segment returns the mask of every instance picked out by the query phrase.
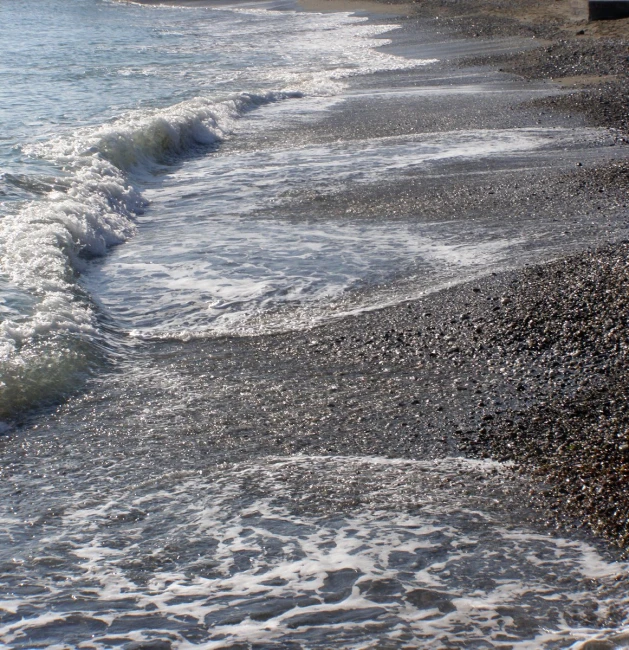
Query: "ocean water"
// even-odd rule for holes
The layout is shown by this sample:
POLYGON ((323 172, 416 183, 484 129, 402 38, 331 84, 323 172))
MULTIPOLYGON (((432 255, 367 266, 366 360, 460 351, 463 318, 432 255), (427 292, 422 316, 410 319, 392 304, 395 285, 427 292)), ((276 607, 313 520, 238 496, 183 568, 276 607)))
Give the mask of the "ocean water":
MULTIPOLYGON (((5 414, 58 391, 71 388, 99 359, 103 348, 119 344, 103 331, 101 306, 109 299, 87 289, 93 274, 91 260, 142 233, 142 214, 150 224, 167 217, 158 210, 146 212, 151 188, 186 159, 205 158, 226 139, 233 136, 242 117, 267 105, 312 94, 327 96, 339 91, 344 77, 374 68, 387 69, 411 64, 387 55, 370 56, 370 39, 387 30, 387 26, 367 26, 347 16, 265 11, 256 7, 227 10, 149 8, 111 3, 15 3, 2 6, 3 23, 12 27, 2 32, 2 165, 3 218, 0 232, 2 304, 0 343, 5 392, 0 409, 5 414)), ((148 265, 137 290, 149 292, 158 272, 140 251, 135 263, 148 265)), ((239 210, 241 196, 227 196, 219 209, 223 217, 239 210)), ((195 204, 188 214, 178 213, 179 229, 188 236, 187 220, 201 217, 195 204)), ((199 311, 206 311, 218 290, 196 297, 199 311)), ((241 291, 244 300, 256 294, 255 281, 245 277, 241 291)), ((221 285, 222 276, 204 281, 197 269, 190 271, 199 283, 221 285)), ((168 264, 176 252, 165 250, 157 264, 168 264)), ((206 225, 220 247, 220 226, 206 225)), ((184 255, 183 265, 196 264, 200 254, 184 255)))
MULTIPOLYGON (((340 217, 315 208, 319 199, 342 204, 348 193, 428 173, 450 185, 457 174, 534 168, 618 155, 611 134, 570 124, 379 133, 347 127, 320 136, 321 125, 353 101, 420 101, 510 93, 507 82, 370 87, 369 79, 418 74, 442 63, 436 56, 397 56, 383 48, 396 22, 343 13, 306 13, 291 5, 250 4, 214 7, 162 7, 92 0, 14 0, 0 4, 0 428, 3 434, 0 512, 0 643, 9 648, 217 648, 580 647, 602 636, 609 647, 626 645, 626 566, 586 539, 548 532, 525 507, 513 511, 508 495, 530 487, 498 464, 457 459, 399 460, 370 457, 275 456, 271 451, 250 460, 186 456, 181 423, 204 399, 203 379, 213 375, 212 340, 302 329, 395 303, 497 270, 551 257, 594 241, 602 226, 586 215, 570 232, 535 213, 515 223, 505 217, 439 220, 428 211, 412 219, 349 205, 340 217), (207 341, 207 354, 186 359, 185 343, 207 341), (160 351, 176 341, 180 356, 160 351)), ((623 228, 607 222, 607 235, 619 236, 623 228)), ((216 414, 201 410, 200 421, 216 414)))

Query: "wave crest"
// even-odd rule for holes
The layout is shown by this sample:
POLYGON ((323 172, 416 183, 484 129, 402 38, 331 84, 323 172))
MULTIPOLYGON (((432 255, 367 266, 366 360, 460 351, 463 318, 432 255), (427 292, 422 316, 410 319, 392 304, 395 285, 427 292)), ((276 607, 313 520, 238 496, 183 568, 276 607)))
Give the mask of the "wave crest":
POLYGON ((78 131, 70 137, 60 138, 28 148, 25 153, 45 159, 64 169, 65 175, 39 200, 28 202, 19 211, 6 215, 0 222, 0 272, 9 286, 28 295, 29 308, 0 321, 0 417, 8 417, 15 408, 23 408, 35 402, 55 398, 71 389, 97 356, 104 339, 97 318, 97 309, 77 284, 86 259, 104 255, 110 247, 123 243, 136 231, 135 219, 147 203, 129 175, 147 174, 200 146, 206 146, 223 141, 231 132, 236 119, 260 105, 301 94, 271 92, 263 95, 243 94, 216 102, 202 96, 161 110, 136 111, 105 125, 78 131))
POLYGON ((78 132, 70 139, 62 138, 29 148, 26 152, 65 163, 75 164, 87 156, 97 156, 109 162, 123 172, 151 171, 155 166, 167 165, 177 158, 201 146, 209 146, 221 142, 230 135, 237 119, 259 106, 284 99, 302 97, 301 92, 269 92, 262 94, 245 93, 219 101, 203 97, 197 97, 163 109, 135 111, 95 129, 85 129, 78 132))

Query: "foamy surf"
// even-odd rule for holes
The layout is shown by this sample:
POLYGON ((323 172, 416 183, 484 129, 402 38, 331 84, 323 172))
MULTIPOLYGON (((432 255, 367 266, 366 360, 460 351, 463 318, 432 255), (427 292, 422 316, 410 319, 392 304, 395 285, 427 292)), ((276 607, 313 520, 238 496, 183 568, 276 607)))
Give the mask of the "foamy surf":
MULTIPOLYGON (((417 92, 405 113, 381 87, 379 116, 364 96, 379 77, 364 78, 359 113, 348 117, 351 93, 341 96, 349 77, 367 72, 408 69, 423 64, 374 51, 387 27, 347 16, 222 9, 148 8, 94 1, 26 0, 2 6, 19 44, 0 32, 0 111, 8 120, 0 145, 0 160, 11 168, 0 188, 10 202, 1 226, 7 264, 0 274, 0 312, 6 336, 2 415, 67 395, 93 372, 86 390, 56 409, 17 419, 15 430, 0 422, 3 461, 0 506, 0 643, 17 648, 215 648, 503 647, 552 649, 591 642, 620 643, 627 622, 626 565, 586 535, 550 531, 522 502, 531 486, 503 464, 450 459, 435 462, 374 457, 267 456, 271 451, 354 449, 361 454, 437 454, 449 449, 450 410, 422 400, 433 393, 427 366, 450 371, 439 352, 420 368, 415 350, 389 340, 373 355, 358 340, 326 347, 311 336, 177 343, 146 343, 144 339, 274 331, 316 324, 470 277, 568 245, 553 238, 564 225, 524 214, 528 238, 509 226, 509 207, 491 222, 471 212, 452 219, 388 212, 392 193, 411 179, 458 177, 462 170, 495 179, 497 166, 514 171, 609 152, 609 135, 590 130, 481 125, 414 131, 397 116, 415 118, 437 93, 417 92), (357 399, 331 400, 348 377, 357 399), (366 217, 368 198, 391 191, 366 217), (403 395, 413 380, 413 418, 403 395)), ((476 401, 475 383, 438 386, 458 419, 459 388, 476 401)), ((442 107, 474 93, 447 92, 442 107)), ((593 232, 582 228, 572 241, 581 246, 593 232)), ((391 82, 414 84, 407 72, 391 82)))
POLYGON ((166 108, 130 112, 112 122, 98 127, 81 129, 68 137, 62 137, 24 148, 27 154, 51 160, 60 165, 80 166, 85 159, 93 155, 110 163, 120 172, 131 173, 140 177, 165 167, 198 149, 203 153, 210 146, 221 142, 233 132, 236 121, 248 112, 269 103, 304 96, 300 91, 288 92, 269 92, 262 94, 246 93, 220 100, 203 97, 197 97, 166 108))
POLYGON ((0 224, 1 269, 10 284, 30 296, 30 308, 17 319, 9 317, 0 322, 2 378, 0 412, 5 415, 33 400, 55 397, 72 388, 97 357, 92 345, 104 342, 94 305, 76 282, 88 258, 105 255, 108 249, 125 241, 135 232, 135 217, 147 203, 130 180, 127 173, 146 174, 175 156, 181 156, 196 146, 206 146, 225 137, 229 130, 229 121, 253 107, 277 98, 247 95, 216 104, 200 99, 160 111, 130 115, 106 126, 82 130, 70 136, 27 148, 27 153, 45 158, 64 170, 62 186, 47 193, 43 200, 29 202, 22 208, 5 216, 0 224))
POLYGON ((265 103, 296 96, 283 93, 268 93, 264 95, 246 94, 219 102, 198 98, 165 109, 131 113, 107 125, 82 129, 68 137, 59 138, 24 148, 27 154, 45 159, 64 171, 59 183, 40 200, 32 201, 5 216, 0 223, 0 268, 11 287, 29 295, 29 308, 13 318, 10 314, 0 324, 1 414, 5 415, 34 401, 56 397, 71 389, 101 354, 95 348, 105 343, 95 304, 77 282, 89 259, 105 255, 110 248, 123 243, 136 232, 136 218, 147 204, 137 186, 139 180, 199 148, 218 143, 228 136, 235 120, 247 112, 265 103))
MULTIPOLYGON (((517 504, 517 494, 528 487, 498 463, 452 459, 430 462, 344 457, 298 457, 265 459, 161 476, 130 488, 111 483, 104 493, 99 476, 68 500, 58 494, 49 505, 60 517, 54 532, 34 521, 32 535, 13 555, 11 573, 4 576, 21 597, 5 603, 0 636, 14 648, 26 648, 36 638, 80 646, 88 637, 92 648, 162 640, 175 648, 223 648, 252 644, 268 648, 305 647, 375 648, 380 644, 437 647, 448 646, 534 648, 576 647, 590 638, 614 638, 625 621, 627 565, 602 556, 593 545, 520 523, 527 512, 517 504), (17 584, 32 586, 22 593, 17 584)), ((7 513, 3 519, 5 535, 20 535, 20 518, 7 513)))
MULTIPOLYGON (((419 223, 397 222, 393 228, 386 213, 378 220, 362 218, 361 209, 352 208, 332 219, 310 219, 310 197, 322 197, 331 202, 335 196, 389 179, 414 175, 452 175, 452 183, 461 169, 493 164, 541 164, 548 152, 604 148, 612 141, 608 134, 598 129, 524 129, 463 131, 370 139, 295 148, 276 147, 265 150, 224 152, 210 161, 199 159, 174 172, 157 187, 147 190, 152 206, 140 220, 141 234, 123 248, 117 250, 84 279, 84 284, 123 328, 139 339, 189 339, 229 335, 253 335, 307 328, 336 318, 414 298, 493 271, 518 266, 531 259, 549 259, 555 254, 553 230, 542 233, 522 222, 514 227, 507 213, 503 220, 465 219, 434 223, 428 211, 414 215, 419 223)), ((268 111, 283 120, 285 110, 268 111)), ((312 107, 326 112, 329 104, 312 107)))

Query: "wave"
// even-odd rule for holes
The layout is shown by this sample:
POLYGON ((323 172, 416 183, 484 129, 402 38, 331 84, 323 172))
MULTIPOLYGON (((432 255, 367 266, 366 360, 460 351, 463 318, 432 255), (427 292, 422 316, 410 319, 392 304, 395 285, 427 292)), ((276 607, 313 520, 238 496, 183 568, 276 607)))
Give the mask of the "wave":
POLYGON ((15 290, 28 293, 30 307, 18 317, 5 318, 0 324, 0 417, 5 417, 34 403, 57 398, 73 388, 100 357, 105 343, 95 307, 76 282, 88 259, 104 255, 108 249, 127 240, 136 230, 135 220, 147 203, 136 184, 141 178, 199 147, 220 143, 231 133, 235 120, 258 106, 290 97, 299 97, 300 93, 270 93, 259 95, 246 93, 219 101, 199 97, 162 109, 132 112, 108 124, 80 130, 69 137, 62 137, 26 148, 24 153, 48 160, 63 170, 62 176, 41 199, 29 202, 0 221, 0 278, 15 290))
POLYGON ((244 93, 218 101, 203 97, 197 97, 166 108, 130 112, 110 123, 98 127, 79 130, 70 138, 59 138, 26 148, 26 153, 53 160, 58 163, 76 165, 92 155, 110 163, 118 170, 127 173, 132 172, 152 171, 156 166, 167 165, 177 158, 201 146, 208 146, 219 143, 231 134, 236 120, 257 107, 285 99, 302 97, 303 93, 296 91, 273 91, 262 94, 244 93))

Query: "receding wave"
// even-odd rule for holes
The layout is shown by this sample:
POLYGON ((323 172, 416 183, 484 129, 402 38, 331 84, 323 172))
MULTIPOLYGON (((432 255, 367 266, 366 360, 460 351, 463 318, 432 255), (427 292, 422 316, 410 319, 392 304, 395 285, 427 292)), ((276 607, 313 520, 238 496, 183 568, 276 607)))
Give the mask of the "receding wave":
MULTIPOLYGON (((196 147, 218 143, 228 136, 235 120, 245 113, 263 104, 299 95, 295 93, 268 93, 263 95, 245 94, 219 101, 199 97, 164 109, 132 112, 108 124, 80 130, 69 137, 59 138, 30 147, 25 153, 48 160, 64 170, 59 179, 45 181, 50 188, 40 200, 31 201, 5 216, 0 223, 0 281, 7 285, 7 295, 21 295, 24 308, 17 314, 0 315, 0 417, 5 417, 34 403, 57 398, 74 387, 101 357, 104 342, 95 307, 76 282, 88 258, 104 255, 110 247, 123 243, 135 232, 135 217, 147 204, 136 184, 142 176, 186 154, 196 147)), ((33 182, 39 189, 45 184, 33 182)))
MULTIPOLYGON (((0 624, 0 636, 15 647, 36 647, 41 638, 58 647, 70 637, 79 648, 87 638, 91 648, 131 647, 214 648, 500 648, 624 648, 627 605, 626 565, 602 553, 585 539, 569 539, 543 528, 514 495, 531 487, 500 464, 459 459, 408 461, 375 458, 298 456, 291 458, 266 457, 255 462, 157 474, 129 485, 114 481, 104 489, 108 467, 95 466, 90 484, 74 485, 71 496, 58 491, 40 496, 57 516, 52 524, 35 523, 6 576, 7 583, 21 598, 3 602, 10 613, 0 624)), ((23 538, 26 502, 2 519, 8 539, 23 538)))

